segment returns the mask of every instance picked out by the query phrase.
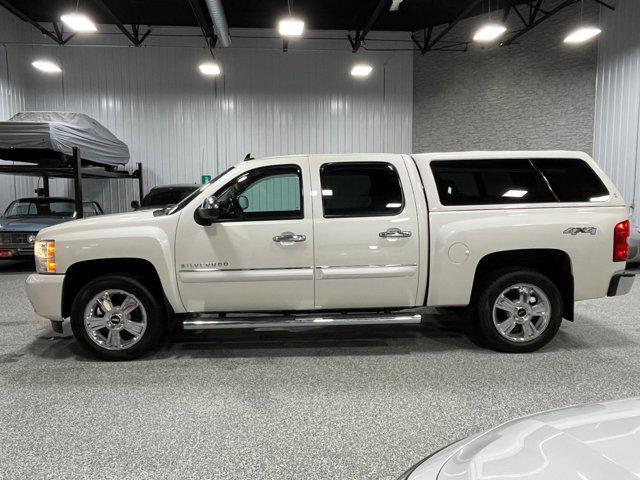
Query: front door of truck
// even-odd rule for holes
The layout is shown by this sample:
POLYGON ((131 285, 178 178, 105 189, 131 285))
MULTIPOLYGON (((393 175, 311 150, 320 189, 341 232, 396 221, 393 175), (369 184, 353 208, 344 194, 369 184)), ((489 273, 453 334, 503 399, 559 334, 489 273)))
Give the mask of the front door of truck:
POLYGON ((395 155, 363 155, 348 158, 324 156, 310 157, 313 197, 316 280, 315 299, 317 309, 377 307, 398 307, 415 305, 418 286, 419 234, 415 201, 408 171, 401 156, 395 155))
POLYGON ((238 168, 237 174, 214 192, 221 207, 221 217, 210 226, 202 226, 195 222, 193 214, 198 205, 191 205, 182 212, 176 236, 176 267, 181 298, 188 311, 197 312, 313 309, 314 302, 312 209, 310 203, 310 183, 307 157, 302 156, 264 162, 247 162, 238 168))

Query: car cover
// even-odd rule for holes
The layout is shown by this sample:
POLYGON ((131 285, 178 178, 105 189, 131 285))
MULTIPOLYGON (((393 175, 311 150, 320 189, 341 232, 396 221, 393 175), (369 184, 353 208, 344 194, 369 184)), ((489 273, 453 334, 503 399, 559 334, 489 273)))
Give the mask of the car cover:
POLYGON ((58 152, 67 155, 72 155, 72 147, 78 147, 83 160, 103 165, 115 166, 128 164, 130 156, 128 146, 121 141, 99 122, 85 114, 72 112, 40 111, 19 112, 6 122, 0 122, 0 158, 7 160, 37 161, 37 150, 58 152), (30 151, 29 160, 25 160, 21 152, 30 151))

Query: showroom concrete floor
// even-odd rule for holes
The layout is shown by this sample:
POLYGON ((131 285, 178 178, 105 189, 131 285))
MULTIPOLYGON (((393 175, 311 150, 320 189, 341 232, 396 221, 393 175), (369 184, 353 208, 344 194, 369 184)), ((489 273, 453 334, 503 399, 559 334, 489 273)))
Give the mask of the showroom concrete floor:
POLYGON ((464 335, 464 322, 446 317, 427 327, 329 329, 299 332, 233 333, 178 336, 150 357, 131 363, 104 363, 82 357, 71 337, 54 336, 47 322, 34 315, 22 288, 28 269, 23 265, 4 265, 0 272, 0 478, 129 479, 153 478, 280 479, 392 479, 417 460, 445 444, 514 417, 564 405, 640 395, 640 284, 628 296, 578 303, 576 323, 565 323, 557 339, 538 353, 523 355, 499 354, 479 348, 464 335))

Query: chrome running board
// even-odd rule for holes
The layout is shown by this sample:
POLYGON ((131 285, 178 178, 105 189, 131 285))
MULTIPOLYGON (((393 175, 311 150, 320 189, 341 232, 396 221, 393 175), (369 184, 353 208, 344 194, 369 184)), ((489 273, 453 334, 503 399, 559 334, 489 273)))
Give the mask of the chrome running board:
POLYGON ((347 326, 360 325, 416 324, 421 323, 422 315, 411 313, 399 314, 372 314, 364 315, 360 314, 346 315, 330 315, 324 316, 310 315, 272 317, 264 317, 213 318, 192 318, 183 320, 183 328, 187 330, 230 329, 288 328, 297 327, 347 326))

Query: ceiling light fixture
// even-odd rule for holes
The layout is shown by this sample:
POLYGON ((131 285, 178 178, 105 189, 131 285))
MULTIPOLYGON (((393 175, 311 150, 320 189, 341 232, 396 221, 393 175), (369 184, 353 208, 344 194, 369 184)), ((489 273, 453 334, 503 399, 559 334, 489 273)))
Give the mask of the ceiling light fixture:
POLYGON ((371 65, 367 64, 356 64, 352 67, 351 72, 350 72, 352 76, 357 77, 367 77, 372 72, 373 68, 371 65))
POLYGON ((91 19, 85 15, 77 12, 64 14, 60 17, 61 21, 73 31, 78 32, 92 33, 98 31, 97 27, 91 19))
POLYGON ((586 42, 599 35, 602 31, 600 28, 592 26, 582 26, 577 28, 571 32, 565 37, 564 42, 570 44, 580 44, 586 42))
POLYGON ((507 29, 504 25, 497 23, 489 23, 491 24, 486 24, 476 31, 473 40, 477 42, 490 42, 496 39, 505 33, 507 29))
POLYGON ((205 62, 200 64, 198 68, 203 75, 212 76, 216 76, 221 74, 221 69, 218 63, 214 62, 205 62))
POLYGON ((304 21, 294 17, 288 17, 280 20, 278 25, 278 29, 281 36, 288 37, 299 37, 302 35, 304 28, 304 21))
POLYGON ((43 72, 50 73, 59 73, 63 71, 58 64, 50 60, 40 59, 41 60, 36 60, 32 62, 32 66, 37 69, 43 72))

